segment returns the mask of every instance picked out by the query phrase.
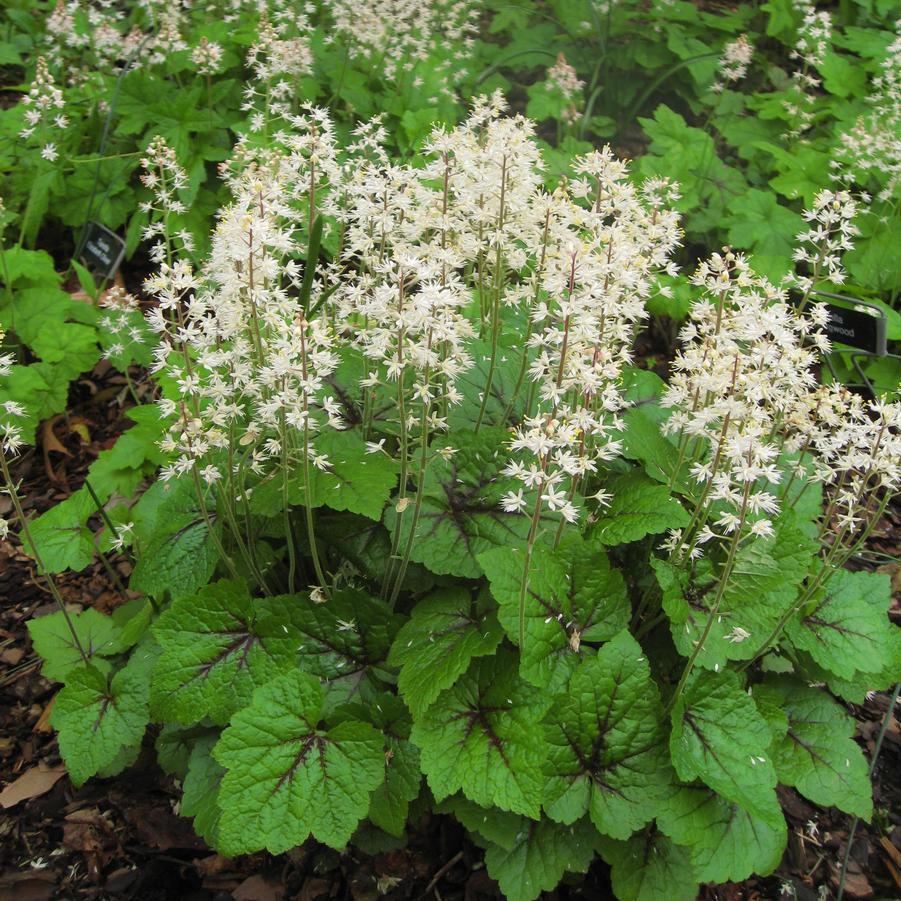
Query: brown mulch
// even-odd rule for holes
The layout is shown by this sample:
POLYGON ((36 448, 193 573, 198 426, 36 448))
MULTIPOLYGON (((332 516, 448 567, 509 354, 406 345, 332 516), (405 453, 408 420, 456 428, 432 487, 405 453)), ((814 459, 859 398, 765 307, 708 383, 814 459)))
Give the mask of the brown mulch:
MULTIPOLYGON (((0 541, 0 756, 0 798, 9 807, 0 806, 0 901, 44 901, 48 899, 114 899, 118 901, 257 901, 347 899, 363 901, 433 898, 437 901, 487 901, 501 897, 497 885, 485 872, 482 851, 467 840, 463 829, 447 817, 424 815, 413 826, 406 846, 378 847, 378 837, 361 835, 359 845, 341 854, 312 841, 281 856, 261 854, 229 860, 208 849, 193 833, 189 821, 177 816, 178 785, 155 764, 151 733, 136 764, 115 779, 95 779, 76 791, 65 775, 48 717, 59 686, 43 678, 24 625, 29 618, 52 608, 53 599, 14 540, 0 541)), ((51 432, 66 452, 38 447, 17 461, 16 472, 29 513, 41 513, 79 488, 89 465, 128 424, 123 411, 129 402, 121 376, 101 365, 73 386, 69 412, 55 421, 51 432)), ((823 888, 833 898, 851 819, 833 809, 819 809, 790 789, 779 790, 790 828, 789 846, 776 876, 702 890, 700 898, 735 901, 791 898, 815 901, 823 888)), ((875 823, 858 827, 846 888, 846 898, 901 898, 901 724, 896 714, 889 727, 874 777, 875 823)), ((67 603, 109 612, 124 601, 99 563, 80 573, 61 576, 58 584, 67 603)), ((875 555, 900 556, 901 516, 896 509, 870 542, 863 566, 883 566, 892 574, 896 600, 893 614, 900 620, 901 565, 875 555)), ((608 868, 598 860, 586 876, 570 876, 546 898, 611 899, 608 868)), ((858 738, 870 756, 889 700, 883 693, 849 709, 856 718, 858 738)), ((115 562, 122 576, 128 576, 128 562, 115 562)))

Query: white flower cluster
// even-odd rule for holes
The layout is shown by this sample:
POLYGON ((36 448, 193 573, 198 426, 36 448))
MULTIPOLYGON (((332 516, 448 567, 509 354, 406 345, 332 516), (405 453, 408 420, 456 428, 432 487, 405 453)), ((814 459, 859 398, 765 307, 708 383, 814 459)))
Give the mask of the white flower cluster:
POLYGON ((879 75, 874 79, 872 91, 867 101, 870 111, 858 120, 850 132, 841 136, 841 143, 838 154, 832 163, 840 180, 860 179, 873 176, 881 185, 878 196, 881 201, 889 202, 901 189, 901 35, 890 44, 879 75))
POLYGON ((719 60, 717 77, 710 89, 716 93, 722 92, 727 85, 739 81, 745 77, 748 68, 753 57, 754 49, 746 35, 741 35, 734 41, 727 43, 719 60))
POLYGON ((831 42, 832 30, 832 21, 828 12, 816 9, 812 0, 793 0, 794 7, 802 16, 802 23, 798 31, 797 43, 791 54, 792 58, 800 61, 801 67, 792 74, 791 89, 793 99, 785 102, 785 109, 794 122, 789 136, 796 137, 804 133, 813 122, 814 90, 821 84, 816 70, 823 63, 831 42))
POLYGON ((673 364, 673 373, 661 403, 674 410, 662 430, 679 435, 679 464, 688 463, 690 474, 699 485, 698 512, 686 533, 673 532, 666 547, 680 555, 700 556, 700 544, 739 532, 765 536, 773 533, 772 520, 780 508, 778 497, 770 488, 781 481, 779 434, 780 423, 797 402, 817 386, 813 372, 818 350, 826 350, 829 344, 819 329, 825 322, 825 309, 816 305, 808 316, 801 315, 787 301, 786 293, 755 274, 744 257, 727 249, 701 264, 692 281, 705 293, 691 308, 688 321, 679 334, 682 346, 673 364))
MULTIPOLYGON (((502 116, 502 99, 478 100, 470 117, 453 131, 436 130, 425 147, 425 166, 389 164, 379 144, 385 133, 378 121, 359 128, 350 147, 339 154, 328 115, 313 108, 286 118, 273 150, 240 145, 227 178, 235 200, 221 213, 209 261, 196 276, 186 262, 162 262, 160 274, 147 282, 159 303, 148 320, 164 337, 156 366, 170 370, 182 400, 164 402, 164 412, 176 418, 165 447, 177 455, 167 474, 197 469, 211 483, 232 474, 212 459, 232 447, 245 447, 251 470, 261 473, 286 456, 327 468, 329 459, 315 448, 312 436, 324 426, 342 428, 349 410, 335 401, 328 383, 343 346, 358 349, 366 365, 361 380, 364 430, 375 391, 394 398, 400 433, 415 442, 447 427, 448 410, 461 400, 458 377, 472 366, 475 348, 493 347, 492 372, 504 311, 513 307, 532 322, 522 369, 532 377, 538 412, 518 429, 512 443, 518 459, 508 468, 541 503, 574 520, 576 483, 618 452, 619 379, 658 272, 671 269, 669 257, 681 237, 676 215, 665 208, 677 195, 668 182, 655 180, 637 189, 608 148, 577 160, 574 179, 550 195, 544 188, 541 157, 528 119, 502 116), (339 246, 336 261, 309 274, 300 259, 320 217, 336 220, 339 246), (307 310, 298 307, 298 291, 308 282, 307 310), (472 319, 472 302, 481 303, 482 318, 472 319)), ((523 492, 504 501, 508 509, 522 507, 523 492)))
MULTIPOLYGON (((433 58, 433 73, 439 76, 438 92, 455 99, 454 85, 465 76, 465 64, 474 41, 478 8, 471 0, 371 0, 364 4, 351 0, 331 0, 328 4, 337 37, 345 43, 346 51, 351 57, 369 60, 388 81, 397 81, 403 73, 412 71, 421 62, 433 58), (435 52, 454 45, 460 45, 451 58, 434 63, 435 52)), ((419 87, 422 80, 416 80, 413 87, 419 87)))
POLYGON ((575 101, 579 98, 585 82, 579 79, 575 68, 568 63, 564 55, 560 53, 557 58, 556 62, 547 72, 547 83, 550 90, 560 95, 567 104, 562 116, 563 121, 570 125, 579 119, 579 110, 575 101))
MULTIPOLYGON (((522 482, 524 487, 505 496, 503 503, 508 512, 530 508, 526 493, 534 494, 533 517, 545 506, 571 522, 579 518, 577 491, 601 465, 620 454, 620 413, 625 407, 620 382, 623 367, 628 364, 638 327, 646 316, 644 302, 661 272, 675 272, 669 257, 681 238, 677 215, 664 207, 679 198, 674 186, 656 179, 637 189, 629 179, 627 166, 606 148, 576 159, 573 167, 578 177, 552 195, 536 197, 537 223, 543 223, 542 249, 529 287, 531 334, 526 342, 535 355, 528 372, 537 388, 537 410, 515 429, 512 447, 516 456, 504 472, 522 482)), ((608 497, 601 491, 593 498, 603 504, 608 497)))
POLYGON ((825 385, 799 399, 787 418, 788 434, 785 447, 798 454, 798 472, 802 479, 821 481, 830 488, 827 508, 822 521, 821 532, 832 540, 834 545, 851 544, 850 540, 872 521, 881 504, 901 491, 901 404, 879 400, 868 403, 840 384, 825 385))
MULTIPOLYGON (((307 224, 306 192, 319 178, 310 172, 317 163, 325 175, 337 172, 329 145, 331 128, 324 113, 314 110, 294 124, 320 135, 312 142, 303 135, 283 152, 264 152, 255 161, 246 146, 239 149, 240 164, 228 179, 234 200, 221 213, 206 266, 195 276, 186 260, 161 265, 160 273, 146 284, 158 299, 158 308, 147 317, 151 326, 162 335, 155 368, 168 368, 177 381, 181 401, 162 401, 163 414, 176 417, 163 448, 176 454, 176 460, 162 472, 165 478, 196 469, 208 484, 235 475, 217 459, 217 452, 247 449, 249 470, 262 473, 267 462, 296 452, 298 431, 307 438, 321 424, 313 405, 333 429, 344 425, 336 402, 321 395, 327 378, 337 365, 337 341, 326 317, 306 318, 293 293, 299 282, 298 258, 303 251, 294 234, 307 224), (304 145, 314 148, 304 156, 304 145)), ((329 463, 304 442, 313 464, 325 468, 329 463)))
POLYGON ((98 325, 110 333, 116 339, 106 348, 104 356, 116 362, 116 358, 120 357, 135 345, 147 345, 149 336, 142 318, 138 315, 140 311, 139 299, 118 285, 114 285, 100 295, 99 304, 105 311, 98 321, 98 325))
POLYGON ((842 255, 853 247, 853 238, 860 232, 854 222, 858 207, 856 202, 847 191, 822 190, 815 196, 812 208, 801 213, 810 227, 796 236, 797 246, 794 252, 794 262, 805 265, 809 270, 809 274, 791 274, 787 280, 788 285, 800 291, 804 296, 803 304, 821 280, 827 280, 838 286, 845 280, 845 273, 842 263, 842 255))
POLYGON ((693 305, 663 403, 674 411, 663 429, 679 434, 679 467, 685 464, 700 488, 689 528, 672 533, 664 546, 674 555, 697 558, 708 540, 772 534, 772 520, 784 506, 793 506, 814 481, 827 485, 827 506, 820 520, 820 538, 831 546, 836 560, 876 523, 890 499, 901 491, 901 405, 880 400, 868 404, 840 384, 821 386, 816 380, 817 362, 831 347, 822 329, 829 320, 826 306, 809 302, 819 278, 841 281, 841 254, 853 246, 855 203, 846 192, 823 191, 804 215, 812 228, 800 234, 796 260, 809 266, 812 274, 788 278, 780 289, 753 274, 743 258, 727 250, 700 266, 694 282, 705 289, 705 298, 693 305), (799 305, 786 302, 789 287, 804 292, 799 305))
MULTIPOLYGON (((151 249, 151 256, 155 262, 164 262, 171 265, 173 251, 169 226, 169 216, 187 211, 185 205, 179 198, 179 193, 187 186, 187 175, 178 162, 175 153, 162 137, 156 136, 147 147, 146 155, 140 160, 144 172, 140 177, 142 184, 152 192, 152 199, 141 203, 139 207, 142 212, 150 214, 151 222, 143 229, 142 236, 145 241, 161 238, 151 249)), ((188 231, 177 233, 185 250, 191 249, 193 238, 188 231)))
POLYGON ((49 71, 46 59, 40 56, 37 61, 35 75, 28 92, 22 99, 25 110, 25 126, 20 132, 20 137, 27 139, 38 132, 42 143, 41 156, 48 161, 55 161, 58 157, 56 144, 48 140, 52 129, 64 130, 68 124, 68 119, 61 111, 65 106, 62 92, 49 71))
MULTIPOLYGON (((15 420, 25 415, 25 409, 15 401, 7 401, 0 404, 0 453, 15 455, 24 443, 20 427, 15 420)), ((8 377, 15 359, 12 354, 0 353, 0 378, 8 377)), ((4 330, 0 326, 0 345, 5 337, 4 330)))
POLYGON ((210 41, 206 37, 202 37, 197 45, 192 51, 191 57, 199 75, 208 76, 214 75, 219 71, 224 50, 220 44, 210 41))
POLYGON ((243 110, 252 112, 252 127, 254 131, 262 131, 271 119, 290 114, 297 90, 297 79, 313 72, 313 56, 309 39, 310 25, 303 13, 281 18, 274 24, 264 11, 260 18, 257 40, 249 48, 246 61, 255 78, 245 83, 243 110))

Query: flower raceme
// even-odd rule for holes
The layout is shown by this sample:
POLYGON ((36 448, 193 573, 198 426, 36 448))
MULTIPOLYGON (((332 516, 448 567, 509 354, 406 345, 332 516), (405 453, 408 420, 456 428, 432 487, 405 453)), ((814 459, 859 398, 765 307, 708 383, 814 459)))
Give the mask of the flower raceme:
MULTIPOLYGON (((549 191, 531 121, 505 114, 502 98, 479 99, 467 120, 453 130, 435 129, 417 165, 388 162, 380 120, 362 125, 342 148, 327 113, 311 107, 286 116, 265 148, 245 139, 223 172, 233 198, 220 214, 209 257, 196 272, 164 239, 158 252, 160 272, 147 283, 160 302, 147 318, 162 339, 155 364, 170 387, 160 405, 171 426, 162 447, 172 456, 162 477, 189 476, 224 507, 228 528, 238 531, 244 505, 280 485, 285 508, 318 492, 319 473, 335 474, 348 463, 349 442, 359 442, 358 456, 389 457, 399 476, 392 511, 408 525, 394 528, 382 590, 393 604, 401 588, 423 514, 430 474, 451 465, 456 430, 506 428, 511 436, 499 474, 509 487, 497 496, 502 513, 527 515, 521 604, 537 543, 558 544, 566 527, 581 529, 615 498, 608 485, 628 431, 625 383, 636 339, 661 275, 675 275, 671 257, 680 240, 676 186, 656 178, 637 185, 607 147, 575 159, 570 178, 549 191)), ((897 490, 897 410, 881 403, 868 411, 849 396, 817 386, 816 365, 830 345, 823 332, 826 310, 810 300, 822 279, 841 279, 841 255, 853 243, 855 203, 846 193, 821 192, 809 213, 796 258, 809 269, 778 287, 757 275, 744 257, 727 249, 701 264, 692 281, 700 296, 691 309, 661 403, 672 412, 659 428, 677 450, 669 487, 679 486, 691 516, 663 544, 673 561, 687 560, 773 536, 782 513, 815 481, 835 491, 819 529, 839 523, 846 548, 870 527, 882 501, 897 490), (861 511, 866 492, 876 486, 878 501, 861 511), (841 439, 829 439, 835 421, 842 422, 841 439)), ((161 223, 178 192, 177 164, 158 142, 147 155, 161 223)), ((327 597, 334 584, 317 554, 314 519, 305 504, 319 592, 327 597)))
MULTIPOLYGON (((317 448, 317 433, 361 421, 364 439, 371 439, 380 398, 392 397, 396 451, 403 475, 397 507, 418 512, 433 437, 448 429, 451 412, 461 403, 460 379, 478 360, 488 362, 475 427, 503 424, 486 406, 507 357, 515 359, 521 387, 529 379, 533 404, 515 427, 509 471, 532 501, 572 522, 578 517, 577 491, 619 448, 620 378, 659 272, 673 271, 669 257, 681 237, 676 216, 665 205, 677 196, 674 187, 657 180, 636 188, 629 180, 627 167, 606 149, 575 160, 572 181, 548 193, 532 124, 521 116, 505 117, 499 96, 477 102, 469 118, 453 131, 436 130, 424 148, 423 166, 389 164, 379 147, 379 123, 360 129, 350 148, 338 150, 328 116, 315 108, 287 118, 271 150, 240 145, 226 176, 234 200, 221 213, 208 261, 195 274, 187 262, 170 256, 171 241, 159 245, 160 272, 147 283, 160 302, 148 319, 163 338, 157 358, 177 389, 161 403, 172 424, 164 448, 174 455, 163 477, 190 472, 232 497, 249 475, 269 479, 297 464, 327 470, 330 454, 317 448), (331 378, 348 354, 360 360, 359 410, 338 402, 331 378), (333 251, 330 263, 301 262, 319 233, 333 251), (527 340, 508 350, 511 324, 527 323, 527 340)), ((148 177, 155 192, 160 230, 177 195, 179 170, 158 141, 148 153, 148 177)), ((521 492, 502 501, 506 510, 526 503, 521 492)))

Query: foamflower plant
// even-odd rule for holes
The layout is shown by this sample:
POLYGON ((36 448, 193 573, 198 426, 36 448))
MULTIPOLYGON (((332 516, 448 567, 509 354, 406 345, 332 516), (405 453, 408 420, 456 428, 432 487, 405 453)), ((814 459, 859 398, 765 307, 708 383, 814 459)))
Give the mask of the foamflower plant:
MULTIPOLYGON (((901 636, 888 619, 889 576, 845 569, 901 486, 901 408, 818 380, 828 312, 815 301, 820 280, 835 277, 855 233, 849 196, 818 196, 799 244, 797 276, 774 285, 728 247, 701 261, 692 279, 693 298, 667 382, 639 366, 633 351, 651 300, 666 303, 680 235, 677 186, 663 179, 636 180, 607 147, 576 156, 565 179, 549 179, 531 124, 494 97, 479 99, 462 125, 434 130, 414 162, 391 162, 378 118, 340 140, 328 114, 314 107, 274 113, 267 134, 248 134, 221 170, 231 198, 219 211, 208 256, 196 267, 168 222, 184 183, 177 161, 162 141, 154 141, 145 161, 156 272, 147 281, 155 346, 160 476, 106 524, 110 546, 135 556, 130 602, 115 614, 48 615, 29 624, 47 675, 64 683, 52 712, 62 754, 75 784, 128 766, 150 727, 161 762, 184 786, 180 812, 223 855, 288 850, 311 837, 339 849, 374 828, 400 839, 411 819, 428 809, 456 817, 485 850, 486 866, 507 897, 529 901, 602 856, 619 899, 696 898, 699 883, 736 881, 777 868, 788 836, 775 788, 789 785, 812 801, 869 819, 873 810, 867 763, 843 704, 898 680, 901 636)), ((43 531, 37 522, 28 543, 40 551, 43 531)), ((53 570, 52 542, 42 567, 53 570)))

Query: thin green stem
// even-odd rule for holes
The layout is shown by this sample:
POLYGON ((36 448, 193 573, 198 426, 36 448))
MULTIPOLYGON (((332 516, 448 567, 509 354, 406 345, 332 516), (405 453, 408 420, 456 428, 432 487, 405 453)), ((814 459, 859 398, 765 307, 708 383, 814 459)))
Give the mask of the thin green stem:
POLYGON ((73 641, 85 665, 89 664, 90 660, 84 648, 62 597, 55 582, 44 565, 37 545, 34 541, 9 470, 5 455, 0 449, 0 471, 2 475, 14 508, 21 532, 25 539, 31 554, 34 558, 43 577, 47 583, 50 591, 59 608, 62 613, 73 641))
POLYGON ((703 649, 719 613, 719 609, 734 566, 741 538, 742 527, 745 519, 751 485, 746 483, 743 495, 742 504, 739 516, 739 522, 733 534, 724 566, 717 587, 717 591, 706 622, 704 630, 699 640, 695 645, 667 707, 667 712, 673 708, 680 696, 699 656, 703 649))

